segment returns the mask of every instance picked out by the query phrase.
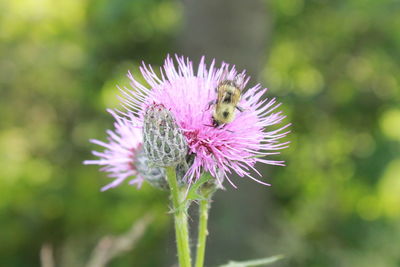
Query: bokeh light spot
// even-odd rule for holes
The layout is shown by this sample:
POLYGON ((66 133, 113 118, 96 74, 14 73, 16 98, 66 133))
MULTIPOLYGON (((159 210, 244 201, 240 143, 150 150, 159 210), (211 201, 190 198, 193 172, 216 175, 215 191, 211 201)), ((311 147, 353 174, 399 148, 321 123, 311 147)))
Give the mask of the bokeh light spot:
POLYGON ((369 221, 378 219, 381 213, 381 207, 379 201, 379 200, 376 196, 370 195, 369 195, 362 197, 357 203, 357 211, 359 215, 362 219, 367 220, 369 221))
POLYGON ((382 177, 380 180, 378 187, 379 193, 379 198, 383 204, 384 210, 387 216, 396 218, 400 217, 400 158, 391 161, 386 168, 382 177))
POLYGON ((400 109, 393 109, 386 111, 381 117, 379 123, 380 121, 380 127, 382 132, 388 137, 394 140, 399 141, 400 141, 400 109))
POLYGON ((353 149, 353 154, 357 156, 358 157, 363 158, 373 155, 371 154, 375 151, 376 145, 375 141, 370 134, 371 133, 365 132, 361 132, 363 133, 355 134, 355 135, 353 139, 354 144, 353 149))
POLYGON ((316 94, 321 91, 322 88, 324 83, 323 77, 319 71, 311 67, 304 67, 297 71, 296 76, 296 84, 299 88, 299 89, 296 93, 308 96, 311 96, 316 94))

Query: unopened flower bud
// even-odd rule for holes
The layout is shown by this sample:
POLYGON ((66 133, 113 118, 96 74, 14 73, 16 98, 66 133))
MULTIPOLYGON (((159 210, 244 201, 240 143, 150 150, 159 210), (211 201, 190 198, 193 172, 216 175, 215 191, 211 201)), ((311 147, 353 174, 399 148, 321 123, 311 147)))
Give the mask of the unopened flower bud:
POLYGON ((143 149, 142 149, 137 153, 135 164, 138 174, 146 181, 154 187, 161 189, 166 190, 169 188, 166 178, 166 172, 164 168, 155 166, 151 166, 151 164, 143 149))
POLYGON ((208 195, 212 195, 215 192, 220 189, 224 189, 223 183, 224 179, 224 173, 220 170, 222 169, 217 169, 216 176, 212 179, 208 180, 207 182, 203 184, 201 190, 208 195))
POLYGON ((181 162, 185 157, 187 153, 188 147, 186 140, 182 133, 181 129, 177 125, 171 112, 162 105, 154 104, 148 107, 144 115, 143 133, 144 145, 144 151, 150 162, 156 166, 163 167, 174 166, 181 162))
POLYGON ((185 159, 180 162, 176 167, 176 177, 178 181, 178 183, 184 184, 187 177, 185 177, 189 169, 192 165, 194 161, 195 155, 193 154, 188 154, 185 158, 185 159))

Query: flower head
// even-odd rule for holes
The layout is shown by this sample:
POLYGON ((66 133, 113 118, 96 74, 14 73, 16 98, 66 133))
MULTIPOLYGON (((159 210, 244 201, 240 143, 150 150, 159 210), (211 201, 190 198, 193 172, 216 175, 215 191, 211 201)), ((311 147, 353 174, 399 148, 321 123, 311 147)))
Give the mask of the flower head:
POLYGON ((105 148, 104 152, 93 151, 92 154, 100 158, 97 160, 88 160, 84 161, 84 164, 92 164, 104 166, 101 170, 109 173, 109 177, 115 180, 102 188, 102 191, 118 186, 129 177, 134 176, 138 176, 131 180, 129 184, 134 184, 141 186, 144 179, 136 174, 138 174, 137 169, 134 163, 137 155, 142 148, 142 135, 141 130, 134 121, 136 119, 130 114, 130 120, 120 117, 111 110, 108 110, 115 119, 115 131, 107 130, 108 138, 108 143, 93 139, 89 141, 105 148))
POLYGON ((97 160, 86 160, 83 164, 91 164, 103 166, 101 170, 109 173, 109 177, 115 180, 102 188, 102 191, 118 186, 123 182, 130 177, 135 177, 128 183, 140 187, 143 181, 146 181, 155 187, 163 189, 168 188, 165 176, 166 176, 165 169, 150 165, 148 157, 144 153, 142 137, 142 129, 138 125, 135 118, 132 114, 128 114, 129 119, 120 117, 111 110, 108 110, 116 120, 114 124, 115 131, 108 130, 108 143, 97 140, 91 140, 92 143, 99 145, 105 148, 104 152, 93 151, 92 154, 100 158, 97 160))
POLYGON ((176 123, 183 133, 188 145, 188 153, 194 155, 194 159, 186 175, 189 182, 200 177, 201 173, 205 171, 216 177, 223 177, 230 181, 227 175, 234 171, 241 177, 246 176, 264 184, 268 184, 253 177, 250 171, 253 170, 261 176, 254 166, 258 162, 276 165, 283 165, 282 161, 269 160, 261 157, 275 154, 279 154, 278 150, 287 147, 288 142, 280 143, 280 139, 288 133, 284 131, 288 124, 276 130, 267 130, 269 126, 281 123, 285 116, 279 111, 275 111, 278 105, 275 99, 262 99, 267 89, 258 84, 244 90, 250 78, 245 76, 245 72, 238 73, 234 67, 224 63, 217 69, 213 60, 208 70, 203 57, 195 73, 191 60, 176 56, 177 68, 172 58, 167 57, 164 66, 160 69, 161 75, 157 76, 151 67, 144 65, 139 69, 149 85, 149 88, 141 84, 129 73, 132 88, 121 89, 123 106, 127 109, 127 113, 120 111, 124 115, 134 114, 135 118, 143 128, 143 123, 148 107, 157 104, 162 105, 172 114, 176 123), (240 88, 237 106, 241 111, 233 109, 232 118, 225 124, 215 122, 215 110, 217 101, 220 100, 216 88, 222 84, 236 86, 240 88))

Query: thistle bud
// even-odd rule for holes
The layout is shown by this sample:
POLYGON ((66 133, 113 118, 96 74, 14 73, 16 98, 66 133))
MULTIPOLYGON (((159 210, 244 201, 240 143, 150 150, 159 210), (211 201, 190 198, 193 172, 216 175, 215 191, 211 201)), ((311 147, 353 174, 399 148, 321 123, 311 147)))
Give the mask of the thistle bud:
POLYGON ((202 192, 208 195, 211 195, 220 189, 224 189, 223 183, 224 179, 224 174, 222 170, 218 168, 216 174, 216 176, 212 179, 208 180, 207 182, 203 184, 201 188, 202 192))
POLYGON ((180 162, 176 167, 176 177, 178 181, 178 183, 183 184, 185 183, 185 179, 184 181, 185 176, 192 165, 193 164, 195 155, 193 154, 188 154, 185 158, 185 159, 180 162))
POLYGON ((188 146, 185 138, 182 133, 181 129, 177 125, 171 112, 162 105, 158 104, 153 104, 146 109, 144 116, 143 132, 144 148, 145 153, 148 158, 150 163, 156 166, 161 167, 175 166, 183 160, 187 154, 188 146))
POLYGON ((146 155, 143 149, 142 149, 137 153, 135 164, 138 174, 146 181, 154 187, 164 190, 167 190, 169 187, 166 178, 166 172, 164 168, 154 166, 152 167, 147 156, 146 155))

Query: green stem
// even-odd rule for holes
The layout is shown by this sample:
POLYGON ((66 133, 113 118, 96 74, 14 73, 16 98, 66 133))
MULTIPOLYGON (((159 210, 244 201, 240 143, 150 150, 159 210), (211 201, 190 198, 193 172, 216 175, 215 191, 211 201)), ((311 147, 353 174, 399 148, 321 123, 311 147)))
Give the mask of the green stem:
POLYGON ((177 245, 179 264, 180 267, 191 267, 191 261, 189 241, 189 235, 187 217, 187 211, 188 205, 185 199, 185 190, 180 190, 176 178, 175 167, 167 167, 167 180, 170 188, 173 207, 175 226, 176 239, 177 245))
POLYGON ((200 218, 199 219, 197 247, 196 258, 196 262, 195 267, 203 267, 204 263, 205 250, 206 244, 206 238, 208 234, 207 225, 208 217, 209 203, 209 199, 203 199, 205 200, 200 200, 199 209, 199 214, 200 218))

